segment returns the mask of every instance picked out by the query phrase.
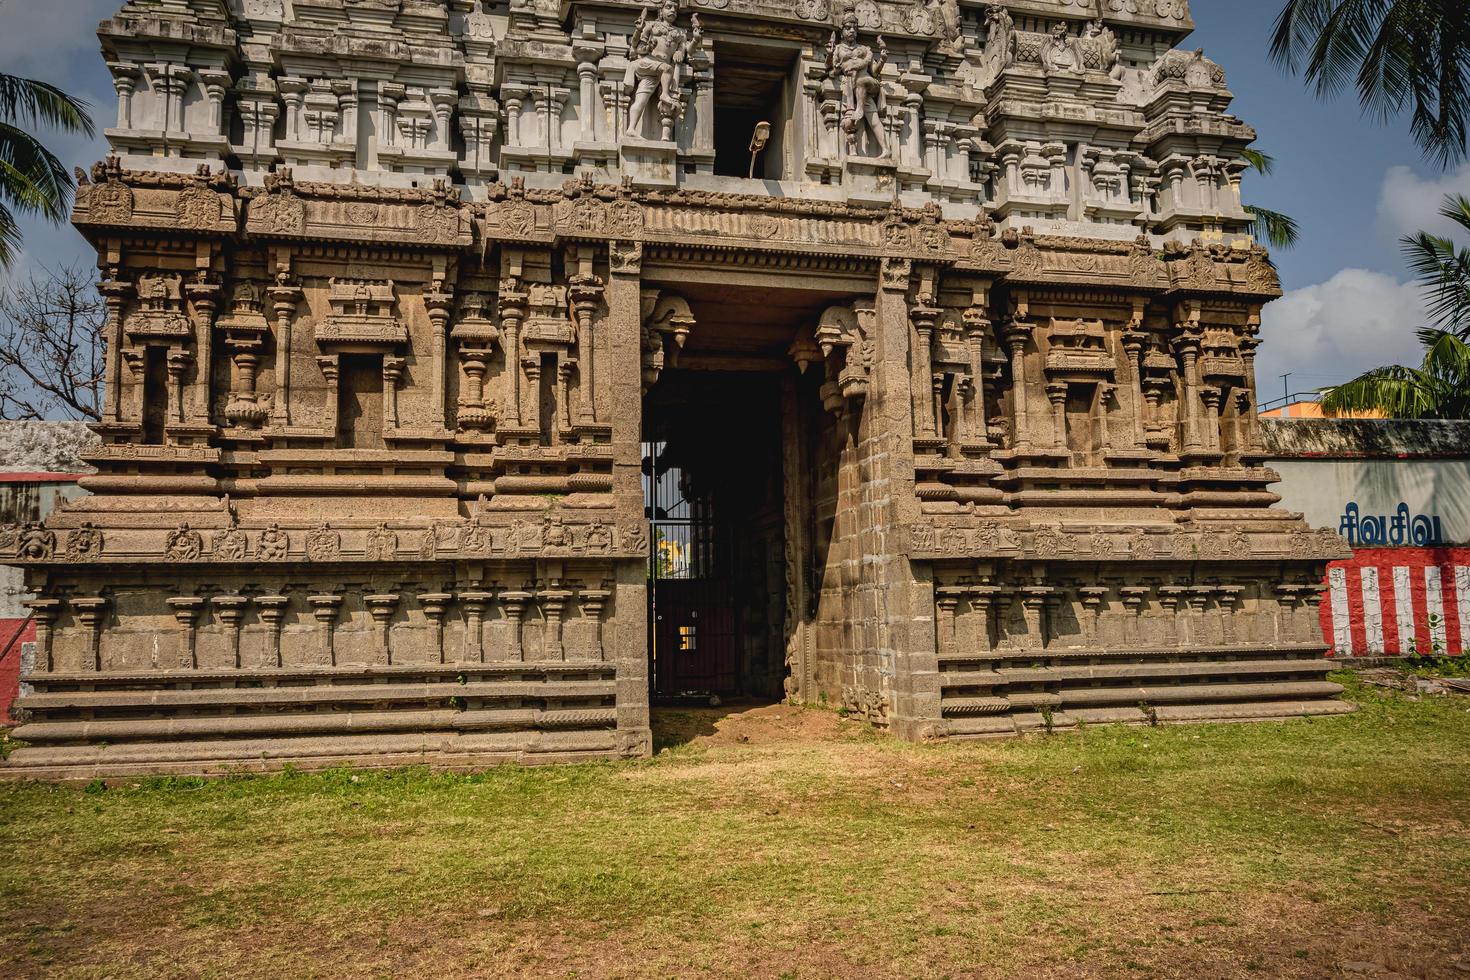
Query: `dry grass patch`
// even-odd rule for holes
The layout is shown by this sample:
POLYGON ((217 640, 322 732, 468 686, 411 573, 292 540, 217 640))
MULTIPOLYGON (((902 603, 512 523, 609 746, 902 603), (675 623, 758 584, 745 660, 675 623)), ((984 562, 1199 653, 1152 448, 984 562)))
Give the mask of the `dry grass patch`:
POLYGON ((1364 709, 1349 718, 1275 725, 1090 730, 1075 735, 962 745, 905 746, 830 713, 778 707, 678 714, 662 735, 670 746, 652 761, 529 770, 507 767, 472 776, 339 772, 215 781, 141 781, 96 792, 41 786, 0 786, 0 816, 11 858, 0 867, 0 973, 9 976, 293 976, 898 977, 1331 976, 1349 967, 1423 976, 1470 976, 1462 911, 1470 897, 1470 699, 1407 697, 1352 688, 1364 709))

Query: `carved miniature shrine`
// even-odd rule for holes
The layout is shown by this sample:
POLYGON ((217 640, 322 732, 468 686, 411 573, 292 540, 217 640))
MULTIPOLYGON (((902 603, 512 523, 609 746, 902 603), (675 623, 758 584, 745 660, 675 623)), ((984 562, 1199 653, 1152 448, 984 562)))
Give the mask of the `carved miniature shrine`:
POLYGON ((128 0, 98 35, 118 93, 111 157, 83 177, 74 223, 95 246, 109 315, 105 411, 86 496, 37 526, 4 528, 0 558, 28 567, 39 631, 8 772, 63 777, 347 764, 464 766, 648 754, 652 699, 750 695, 843 706, 906 739, 965 738, 1085 723, 1251 719, 1340 712, 1316 622, 1322 567, 1345 546, 1275 507, 1256 421, 1253 365, 1261 306, 1280 293, 1267 253, 1249 239, 1239 189, 1252 129, 1233 116, 1221 67, 1177 48, 1192 28, 1185 0, 665 0, 128 0))

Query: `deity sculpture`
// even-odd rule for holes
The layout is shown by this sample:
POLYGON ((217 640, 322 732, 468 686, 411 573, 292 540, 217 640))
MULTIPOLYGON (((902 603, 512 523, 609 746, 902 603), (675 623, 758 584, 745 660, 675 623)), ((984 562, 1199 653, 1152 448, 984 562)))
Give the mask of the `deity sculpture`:
POLYGON ((1068 72, 1077 73, 1083 71, 1083 60, 1076 39, 1070 36, 1067 25, 1062 22, 1053 27, 1049 38, 1042 48, 1042 63, 1047 72, 1068 72))
POLYGON ((633 58, 626 73, 625 86, 635 91, 629 113, 627 135, 642 137, 646 113, 655 93, 658 93, 658 109, 662 122, 662 138, 666 141, 673 139, 673 125, 682 110, 681 88, 683 67, 702 41, 702 28, 697 14, 691 15, 691 29, 687 32, 677 25, 678 0, 663 0, 657 20, 649 21, 647 7, 641 13, 630 41, 633 58))
POLYGON ((997 73, 1007 67, 1014 61, 1016 45, 1016 35, 1014 21, 1008 10, 1002 4, 994 3, 987 8, 986 14, 987 36, 985 48, 985 59, 991 73, 997 73))
POLYGON ((961 36, 961 13, 959 7, 958 0, 929 0, 929 9, 935 17, 935 21, 944 40, 950 44, 957 42, 961 36))
POLYGON ((877 53, 859 41, 857 14, 849 10, 840 21, 841 37, 834 31, 827 47, 827 74, 829 78, 840 77, 843 107, 841 127, 847 138, 850 151, 857 152, 861 130, 866 127, 870 135, 870 144, 876 157, 886 157, 888 152, 881 116, 886 109, 886 99, 881 80, 881 73, 887 59, 887 45, 881 34, 877 39, 877 53))

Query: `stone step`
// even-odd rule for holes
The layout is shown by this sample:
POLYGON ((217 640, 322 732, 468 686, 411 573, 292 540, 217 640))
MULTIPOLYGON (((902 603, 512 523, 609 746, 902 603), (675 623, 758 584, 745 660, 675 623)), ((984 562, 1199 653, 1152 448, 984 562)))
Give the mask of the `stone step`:
POLYGON ((375 734, 315 737, 101 743, 73 746, 42 745, 17 748, 0 769, 0 778, 68 780, 178 774, 212 775, 279 770, 289 763, 293 768, 316 769, 335 767, 374 768, 428 765, 441 770, 478 770, 495 763, 512 762, 527 764, 586 761, 617 754, 618 732, 608 729, 564 731, 462 732, 375 734))
POLYGON ((1052 647, 1034 650, 1015 650, 997 649, 967 653, 950 653, 939 656, 940 665, 968 663, 990 665, 1010 663, 1029 664, 1057 661, 1070 662, 1080 659, 1127 661, 1178 660, 1182 658, 1213 659, 1221 657, 1275 659, 1289 658, 1294 656, 1312 659, 1324 658, 1328 649, 1327 645, 1314 643, 1263 646, 1239 645, 1215 647, 1106 649, 1079 647, 1052 647))
POLYGON ((1281 682, 1160 686, 1125 686, 1098 688, 1065 689, 1059 692, 1020 692, 1009 695, 1008 700, 1017 709, 1049 707, 1057 708, 1094 707, 1117 705, 1135 705, 1189 704, 1238 701, 1302 700, 1312 698, 1332 698, 1341 693, 1341 685, 1324 681, 1302 681, 1298 682, 1281 682))
POLYGON ((1004 668, 986 671, 940 671, 941 686, 945 688, 973 687, 996 687, 1093 681, 1131 680, 1139 678, 1183 678, 1196 677, 1304 674, 1324 675, 1335 668, 1329 661, 1323 660, 1258 660, 1058 666, 1023 668, 1004 668))
MULTIPOLYGON (((1249 702, 1225 702, 1153 707, 1153 720, 1147 712, 1137 706, 1119 707, 1072 708, 1053 712, 1051 719, 1053 729, 1073 728, 1080 724, 1094 725, 1115 724, 1148 725, 1155 719, 1161 724, 1243 722, 1285 720, 1301 717, 1346 715, 1357 711, 1357 705, 1335 699, 1249 702)), ((1039 712, 1018 712, 1007 717, 1017 731, 1045 730, 1045 717, 1039 712)), ((970 719, 962 719, 948 725, 967 723, 970 719)))
POLYGON ((614 680, 580 681, 549 680, 532 682, 502 681, 467 683, 324 685, 145 690, 57 691, 30 694, 16 702, 16 707, 40 716, 64 711, 133 710, 175 711, 182 709, 266 708, 284 705, 367 704, 422 702, 449 704, 452 699, 573 699, 612 698, 617 688, 614 680))
POLYGON ((117 742, 147 740, 256 737, 428 731, 458 732, 521 729, 566 729, 604 727, 617 724, 615 708, 557 709, 518 708, 512 709, 458 711, 453 709, 364 712, 343 711, 296 714, 267 713, 246 715, 192 716, 152 719, 60 721, 27 723, 14 731, 14 738, 35 745, 90 741, 117 742))
POLYGON ((429 680, 440 679, 580 675, 616 675, 616 664, 604 662, 518 662, 318 666, 282 668, 208 669, 190 670, 38 673, 26 679, 37 691, 137 687, 151 690, 170 687, 245 684, 255 687, 297 683, 332 684, 361 682, 398 683, 419 678, 429 680))

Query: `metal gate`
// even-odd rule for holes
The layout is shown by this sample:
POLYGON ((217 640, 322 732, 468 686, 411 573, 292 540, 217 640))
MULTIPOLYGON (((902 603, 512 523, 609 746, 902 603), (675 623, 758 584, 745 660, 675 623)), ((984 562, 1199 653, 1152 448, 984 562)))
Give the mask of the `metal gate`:
POLYGON ((647 515, 652 527, 649 561, 650 631, 653 695, 664 698, 736 694, 740 687, 736 615, 730 580, 709 490, 697 491, 689 473, 667 456, 667 442, 643 443, 643 477, 647 515))

